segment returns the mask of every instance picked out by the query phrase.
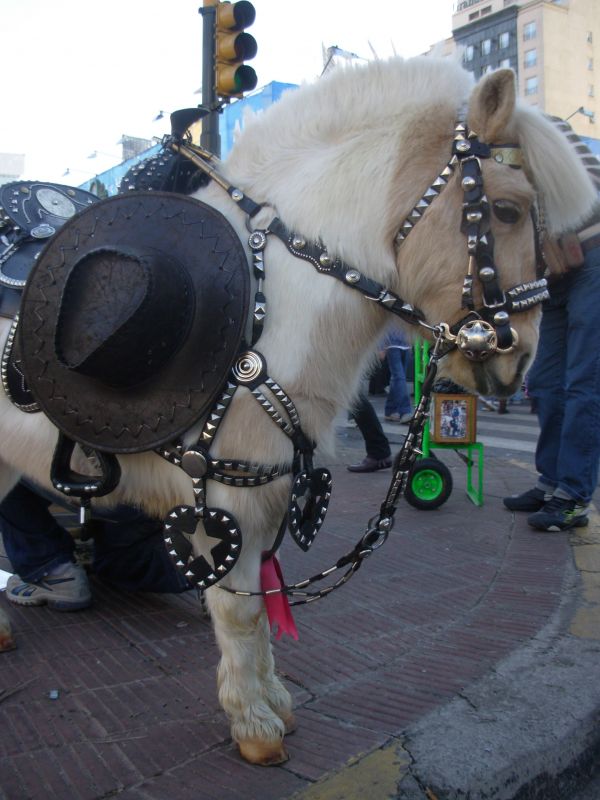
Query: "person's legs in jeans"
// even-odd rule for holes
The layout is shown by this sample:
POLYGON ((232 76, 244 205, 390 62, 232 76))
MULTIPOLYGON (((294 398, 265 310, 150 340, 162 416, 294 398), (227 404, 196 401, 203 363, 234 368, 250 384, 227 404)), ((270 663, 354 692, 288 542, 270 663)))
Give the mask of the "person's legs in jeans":
POLYGON ((0 523, 6 554, 15 572, 25 581, 36 582, 60 566, 74 561, 73 555, 75 547, 73 539, 56 521, 49 510, 50 502, 31 489, 25 483, 19 482, 0 504, 0 523))
MULTIPOLYGON (((72 536, 56 522, 49 510, 50 502, 21 481, 0 504, 0 525, 7 557, 20 581, 11 579, 14 596, 7 595, 14 602, 21 602, 27 605, 38 604, 41 599, 56 608, 67 609, 89 605, 91 599, 84 571, 74 563, 75 544, 72 536), (37 589, 24 587, 23 584, 38 584, 37 589)), ((181 592, 189 589, 190 585, 174 566, 168 554, 162 536, 163 522, 148 517, 138 509, 122 506, 105 514, 97 526, 98 533, 94 541, 93 571, 101 578, 126 591, 181 592)))
POLYGON ((564 413, 557 460, 557 476, 558 491, 585 505, 589 503, 597 486, 600 460, 600 336, 598 332, 597 314, 600 303, 600 247, 587 254, 584 266, 568 274, 567 312, 568 318, 564 413))
POLYGON ((91 570, 102 579, 125 591, 146 591, 162 593, 178 593, 188 590, 191 586, 182 574, 175 567, 166 549, 163 537, 164 522, 149 517, 140 510, 125 506, 119 506, 106 515, 94 539, 94 558, 91 570))
MULTIPOLYGON (((528 524, 535 529, 545 531, 558 531, 588 525, 587 506, 597 485, 600 460, 600 351, 595 317, 600 299, 600 247, 587 254, 584 266, 567 274, 554 289, 552 300, 554 306, 562 308, 561 328, 567 334, 552 342, 555 348, 566 355, 563 365, 560 400, 562 408, 562 422, 556 436, 554 469, 555 487, 551 499, 544 503, 543 507, 528 517, 528 524)), ((540 414, 548 413, 549 402, 547 390, 551 384, 540 384, 534 372, 534 391, 540 414)))
POLYGON ((539 474, 539 486, 551 492, 558 485, 558 455, 560 447, 565 403, 564 378, 566 367, 567 328, 566 287, 564 278, 554 282, 550 300, 545 302, 540 327, 540 336, 538 348, 534 362, 528 374, 528 392, 534 400, 540 428, 535 457, 536 468, 539 474))
POLYGON ((378 461, 382 461, 391 457, 391 449, 387 438, 384 433, 379 419, 375 410, 370 402, 365 395, 361 395, 352 410, 352 414, 364 439, 367 456, 378 461))
POLYGON ((389 347, 386 352, 388 362, 390 370, 390 384, 384 407, 384 413, 386 417, 396 414, 403 415, 410 414, 412 410, 411 402, 407 387, 404 357, 402 349, 397 347, 389 347))
POLYGON ((49 510, 50 502, 21 481, 0 504, 0 525, 5 550, 15 574, 10 577, 6 585, 6 597, 12 603, 24 606, 47 605, 55 610, 70 611, 87 608, 91 603, 92 599, 85 571, 75 563, 73 556, 75 547, 72 537, 55 520, 49 510))

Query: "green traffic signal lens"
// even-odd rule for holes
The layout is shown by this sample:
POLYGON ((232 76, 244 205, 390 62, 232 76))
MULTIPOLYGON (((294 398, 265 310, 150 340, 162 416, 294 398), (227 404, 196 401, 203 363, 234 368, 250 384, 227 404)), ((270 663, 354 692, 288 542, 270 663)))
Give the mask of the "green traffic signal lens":
POLYGON ((251 67, 247 65, 242 65, 235 71, 235 92, 240 93, 250 91, 256 88, 258 80, 255 70, 251 67))

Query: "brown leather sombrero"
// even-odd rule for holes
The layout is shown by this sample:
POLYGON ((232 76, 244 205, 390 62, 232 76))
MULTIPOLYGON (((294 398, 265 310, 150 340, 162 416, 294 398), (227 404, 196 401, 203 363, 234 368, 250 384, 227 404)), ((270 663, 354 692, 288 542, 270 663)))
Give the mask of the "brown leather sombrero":
POLYGON ((122 453, 150 450, 183 434, 209 410, 239 350, 248 311, 249 275, 245 251, 233 228, 218 211, 190 197, 164 192, 136 192, 98 202, 66 223, 47 245, 31 275, 24 294, 20 322, 20 340, 24 373, 35 399, 52 422, 73 440, 107 452, 122 453))

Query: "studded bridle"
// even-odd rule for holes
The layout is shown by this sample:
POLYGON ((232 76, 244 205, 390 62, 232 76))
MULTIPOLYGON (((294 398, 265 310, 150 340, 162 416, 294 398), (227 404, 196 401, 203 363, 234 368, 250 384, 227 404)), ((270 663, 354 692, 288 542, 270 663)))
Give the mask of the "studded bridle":
MULTIPOLYGON (((425 212, 447 185, 458 165, 460 169, 463 197, 461 231, 466 235, 468 259, 467 271, 463 283, 461 306, 470 313, 446 332, 447 338, 455 343, 461 353, 470 360, 481 361, 495 353, 502 354, 511 353, 518 341, 518 335, 510 325, 510 313, 525 311, 549 298, 546 279, 541 276, 543 265, 538 270, 538 276, 535 280, 519 284, 504 292, 500 287, 498 271, 494 259, 494 241, 490 226, 490 206, 484 190, 481 160, 490 158, 509 167, 519 169, 523 167, 522 151, 518 145, 489 145, 481 142, 474 131, 470 131, 464 121, 456 124, 451 157, 442 171, 431 184, 403 222, 395 238, 396 247, 400 247, 425 212), (481 284, 483 305, 475 310, 473 295, 473 283, 476 276, 481 284)), ((540 255, 538 223, 534 217, 536 256, 540 255)))

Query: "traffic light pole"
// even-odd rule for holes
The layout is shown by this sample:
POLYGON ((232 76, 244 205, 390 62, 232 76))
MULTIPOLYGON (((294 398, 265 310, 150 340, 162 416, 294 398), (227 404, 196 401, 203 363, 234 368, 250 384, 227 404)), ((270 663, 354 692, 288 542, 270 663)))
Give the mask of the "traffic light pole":
POLYGON ((200 140, 201 146, 218 157, 220 157, 221 149, 221 141, 219 131, 219 113, 217 109, 217 99, 215 89, 215 39, 217 4, 217 0, 203 0, 203 6, 198 10, 203 19, 202 85, 202 104, 209 112, 202 120, 202 130, 200 140))

